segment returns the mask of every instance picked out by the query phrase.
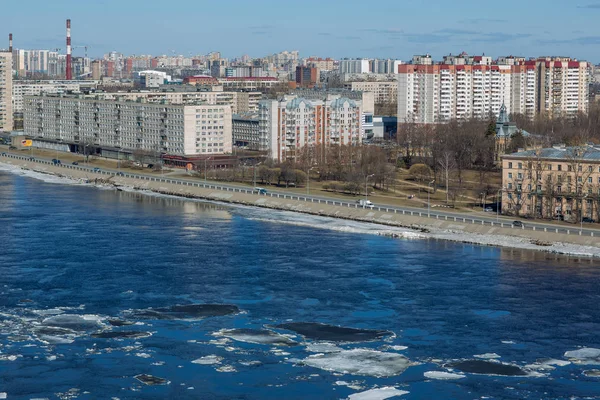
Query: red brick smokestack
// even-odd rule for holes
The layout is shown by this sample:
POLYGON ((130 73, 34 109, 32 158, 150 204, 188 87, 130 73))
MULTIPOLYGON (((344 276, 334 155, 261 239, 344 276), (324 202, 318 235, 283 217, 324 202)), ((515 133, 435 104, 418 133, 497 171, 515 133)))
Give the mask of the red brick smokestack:
POLYGON ((67 18, 66 25, 67 30, 66 43, 66 52, 67 50, 66 59, 66 80, 72 80, 72 58, 71 51, 72 53, 71 44, 71 20, 67 18))

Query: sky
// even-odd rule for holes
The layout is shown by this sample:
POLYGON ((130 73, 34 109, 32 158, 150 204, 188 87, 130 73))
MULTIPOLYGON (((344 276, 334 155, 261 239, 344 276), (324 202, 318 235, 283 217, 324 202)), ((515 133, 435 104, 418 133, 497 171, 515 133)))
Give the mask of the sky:
MULTIPOLYGON (((356 0, 210 0, 179 0, 171 2, 162 0, 31 0, 24 3, 6 0, 0 6, 0 38, 14 33, 14 48, 65 49, 65 19, 72 19, 72 46, 89 46, 88 54, 97 58, 110 51, 141 55, 181 54, 187 56, 220 51, 224 57, 234 58, 243 55, 259 57, 285 50, 299 50, 301 57, 315 56, 339 58, 348 57, 389 58, 408 60, 415 54, 431 54, 436 60, 447 54, 467 53, 494 56, 509 55, 529 57, 548 55, 568 56, 599 63, 600 27, 600 0, 509 0, 497 1, 475 0, 380 0, 376 1, 356 0)), ((74 48, 73 55, 82 57, 84 48, 74 48)), ((7 43, 0 42, 0 47, 7 47, 7 43)))

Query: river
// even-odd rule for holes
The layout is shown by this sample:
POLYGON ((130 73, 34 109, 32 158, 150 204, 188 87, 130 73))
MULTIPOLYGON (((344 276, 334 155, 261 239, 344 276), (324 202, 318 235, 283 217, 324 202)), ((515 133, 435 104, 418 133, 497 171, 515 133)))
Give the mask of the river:
POLYGON ((400 238, 378 236, 379 226, 281 212, 109 190, 0 172, 0 398, 15 399, 141 399, 283 399, 378 399, 396 395, 402 399, 481 399, 600 398, 600 261, 519 250, 463 244, 422 238, 399 230, 400 238))

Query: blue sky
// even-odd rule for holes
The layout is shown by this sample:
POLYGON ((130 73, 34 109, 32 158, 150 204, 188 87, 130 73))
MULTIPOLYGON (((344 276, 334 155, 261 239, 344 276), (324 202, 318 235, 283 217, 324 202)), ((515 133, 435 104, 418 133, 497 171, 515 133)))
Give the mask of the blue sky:
MULTIPOLYGON (((381 0, 377 1, 353 0, 302 0, 298 1, 272 0, 181 0, 170 2, 162 0, 33 0, 22 2, 3 1, 0 16, 1 37, 6 38, 9 32, 15 34, 15 48, 64 48, 65 18, 72 18, 73 45, 88 45, 90 54, 97 57, 113 49, 128 54, 205 54, 211 51, 221 51, 224 56, 233 57, 245 54, 257 57, 284 50, 299 50, 302 56, 316 55, 322 57, 387 57, 407 60, 414 54, 429 53, 438 58, 445 54, 465 51, 471 54, 536 56, 541 55, 565 55, 600 63, 600 26, 600 0, 575 0, 571 2, 552 0, 508 0, 498 1, 474 0, 430 0, 426 3, 418 0, 381 0)), ((83 55, 83 49, 75 49, 74 55, 83 55)))

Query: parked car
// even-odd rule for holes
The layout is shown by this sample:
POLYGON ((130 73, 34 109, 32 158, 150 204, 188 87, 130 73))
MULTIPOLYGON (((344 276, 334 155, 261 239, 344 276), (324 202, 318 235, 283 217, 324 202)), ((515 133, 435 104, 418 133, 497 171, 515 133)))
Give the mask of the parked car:
POLYGON ((8 153, 4 152, 0 154, 3 156, 6 156, 7 154, 8 153))
POLYGON ((512 222, 512 226, 515 227, 522 227, 524 226, 522 222, 517 220, 516 220, 512 222))
POLYGON ((52 159, 52 162, 54 165, 61 164, 61 161, 58 159, 52 159))
POLYGON ((99 172, 102 170, 100 168, 96 167, 94 167, 93 170, 93 172, 99 172))
POLYGON ((494 211, 492 207, 487 207, 483 210, 486 212, 492 212, 494 211))
POLYGON ((148 163, 147 168, 152 169, 154 166, 154 164, 149 164, 148 163))
POLYGON ((256 186, 253 190, 258 192, 258 194, 267 194, 267 190, 263 188, 257 187, 256 186))
POLYGON ((72 162, 72 165, 78 165, 80 164, 76 161, 72 162))
POLYGON ((119 176, 124 176, 124 173, 122 172, 117 172, 116 175, 119 176))
POLYGON ((361 199, 356 202, 361 206, 364 207, 374 208, 374 204, 369 200, 367 200, 361 199))
POLYGON ((594 221, 593 219, 588 217, 584 217, 582 220, 582 222, 591 223, 595 223, 595 219, 594 221))

